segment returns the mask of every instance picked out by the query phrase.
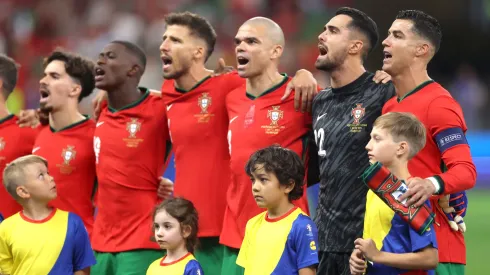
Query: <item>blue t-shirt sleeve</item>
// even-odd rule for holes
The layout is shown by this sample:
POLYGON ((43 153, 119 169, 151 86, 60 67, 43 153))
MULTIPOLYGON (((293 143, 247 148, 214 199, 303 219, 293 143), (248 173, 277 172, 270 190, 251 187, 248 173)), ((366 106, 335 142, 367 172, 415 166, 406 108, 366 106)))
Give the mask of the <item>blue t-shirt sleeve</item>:
POLYGON ((93 250, 92 249, 87 231, 80 217, 70 212, 74 221, 76 227, 74 243, 74 252, 73 257, 74 271, 82 270, 95 264, 96 262, 93 250))
POLYGON ((296 263, 298 270, 304 268, 314 265, 318 264, 318 231, 316 226, 314 222, 307 216, 300 214, 293 224, 292 233, 293 241, 296 254, 296 263))
MULTIPOLYGON (((415 252, 420 250, 426 247, 431 246, 435 248, 437 248, 437 242, 433 224, 433 222, 428 229, 421 235, 420 235, 410 226, 408 226, 409 230, 411 244, 412 248, 412 252, 415 252)), ((430 206, 429 205, 429 202, 427 200, 426 205, 430 206)))
POLYGON ((195 260, 192 260, 187 263, 185 268, 184 275, 204 275, 204 273, 199 263, 195 260))
POLYGON ((2 214, 0 212, 0 224, 4 219, 4 218, 2 214))

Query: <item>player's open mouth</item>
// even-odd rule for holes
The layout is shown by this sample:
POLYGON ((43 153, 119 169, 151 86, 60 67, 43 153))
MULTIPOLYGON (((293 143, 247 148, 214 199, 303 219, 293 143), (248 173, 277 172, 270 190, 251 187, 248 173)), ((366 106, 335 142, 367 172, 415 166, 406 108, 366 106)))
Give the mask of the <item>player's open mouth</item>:
POLYGON ((261 196, 256 195, 255 197, 254 195, 254 198, 256 201, 263 200, 263 197, 261 196))
POLYGON ((48 89, 44 87, 40 87, 40 103, 45 103, 48 99, 50 94, 48 89))
POLYGON ((322 57, 323 56, 327 54, 328 52, 327 48, 322 45, 318 45, 319 53, 322 57))
POLYGON ((384 54, 384 58, 383 61, 386 61, 392 58, 392 57, 391 53, 390 53, 386 51, 384 51, 383 54, 384 54))
POLYGON ((165 70, 169 68, 172 65, 173 61, 172 63, 172 58, 168 56, 163 56, 161 57, 163 65, 163 70, 165 70))
POLYGON ((241 56, 239 56, 237 57, 237 61, 238 65, 237 68, 242 68, 246 66, 249 62, 249 59, 245 57, 241 56))
POLYGON ((95 70, 95 80, 96 82, 102 80, 104 75, 105 75, 105 71, 99 67, 96 67, 95 70))

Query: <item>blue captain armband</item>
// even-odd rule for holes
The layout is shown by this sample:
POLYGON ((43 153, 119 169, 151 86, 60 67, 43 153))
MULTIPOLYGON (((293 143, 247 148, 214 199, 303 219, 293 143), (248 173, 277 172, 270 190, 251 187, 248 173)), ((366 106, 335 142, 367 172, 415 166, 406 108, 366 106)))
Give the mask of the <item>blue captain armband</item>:
POLYGON ((443 153, 447 150, 455 146, 463 144, 468 144, 467 140, 464 133, 462 129, 458 127, 454 128, 449 128, 442 131, 436 135, 435 140, 439 149, 440 152, 443 153))

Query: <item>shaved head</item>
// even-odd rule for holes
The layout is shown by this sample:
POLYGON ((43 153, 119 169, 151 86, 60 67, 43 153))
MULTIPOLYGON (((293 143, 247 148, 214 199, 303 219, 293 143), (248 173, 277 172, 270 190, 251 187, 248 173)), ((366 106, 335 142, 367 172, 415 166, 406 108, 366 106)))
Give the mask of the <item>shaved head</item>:
POLYGON ((250 26, 258 28, 263 28, 267 34, 267 38, 269 38, 273 44, 279 45, 283 47, 285 46, 285 41, 284 34, 281 28, 277 23, 270 19, 265 17, 255 17, 246 21, 242 26, 242 27, 247 25, 250 26))

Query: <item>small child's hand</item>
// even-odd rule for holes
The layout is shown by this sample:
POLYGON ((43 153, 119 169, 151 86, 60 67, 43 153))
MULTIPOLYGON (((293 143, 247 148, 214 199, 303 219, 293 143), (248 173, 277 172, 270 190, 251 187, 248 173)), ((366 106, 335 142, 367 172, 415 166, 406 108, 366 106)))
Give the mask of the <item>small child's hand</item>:
POLYGON ((364 274, 366 267, 366 263, 363 256, 362 252, 358 249, 354 249, 354 251, 352 252, 350 260, 349 260, 351 275, 360 275, 364 274))
POLYGON ((355 240, 355 249, 357 249, 361 251, 366 259, 369 261, 373 261, 375 260, 372 260, 378 256, 380 252, 377 248, 373 240, 371 239, 367 239, 365 240, 361 238, 359 238, 355 240))
POLYGON ((165 199, 169 197, 173 191, 173 183, 171 180, 161 177, 159 179, 159 184, 157 192, 159 198, 165 199))

